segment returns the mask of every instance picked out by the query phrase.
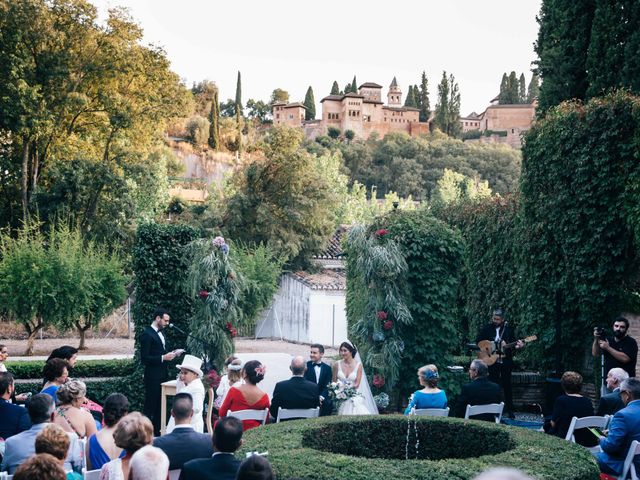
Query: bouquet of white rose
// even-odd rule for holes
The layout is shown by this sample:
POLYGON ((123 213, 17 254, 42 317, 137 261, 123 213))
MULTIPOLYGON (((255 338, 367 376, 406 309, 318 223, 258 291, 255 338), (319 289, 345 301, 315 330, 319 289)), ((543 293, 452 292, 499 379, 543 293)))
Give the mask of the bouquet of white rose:
POLYGON ((339 382, 331 382, 328 386, 328 391, 329 397, 333 400, 334 408, 339 408, 340 404, 352 398, 356 397, 361 396, 361 393, 357 391, 354 387, 347 383, 339 382))

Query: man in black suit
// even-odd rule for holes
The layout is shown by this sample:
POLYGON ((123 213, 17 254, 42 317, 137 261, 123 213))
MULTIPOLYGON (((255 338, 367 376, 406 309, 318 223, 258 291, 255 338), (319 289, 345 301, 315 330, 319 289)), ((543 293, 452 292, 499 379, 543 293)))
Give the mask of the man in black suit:
POLYGON ((277 418, 279 406, 286 409, 304 409, 315 408, 320 405, 320 400, 318 386, 316 383, 306 380, 303 376, 306 370, 305 359, 301 356, 293 357, 290 367, 293 376, 291 379, 279 382, 275 386, 271 403, 270 410, 271 415, 274 419, 277 418))
POLYGON ((623 369, 618 367, 614 367, 609 370, 606 379, 606 387, 613 392, 602 396, 600 400, 597 412, 597 416, 612 415, 625 407, 624 403, 621 398, 620 391, 620 384, 625 380, 629 378, 629 374, 623 369))
POLYGON ((168 352, 166 348, 166 340, 162 330, 169 325, 170 318, 169 314, 165 309, 159 308, 153 313, 154 319, 151 325, 145 328, 140 337, 140 358, 145 367, 144 374, 145 398, 143 412, 153 423, 155 437, 160 435, 161 408, 161 383, 167 380, 167 363, 177 357, 177 351, 168 352))
MULTIPOLYGON (((456 405, 455 412, 456 417, 464 417, 466 412, 467 405, 483 405, 501 402, 500 386, 488 380, 488 368, 486 364, 477 358, 471 364, 469 370, 469 376, 472 381, 462 387, 462 391, 458 398, 456 405)), ((495 416, 492 414, 483 414, 471 417, 478 420, 495 421, 495 416)))
POLYGON ((0 372, 0 438, 7 439, 23 431, 28 430, 31 426, 31 422, 26 408, 15 405, 9 401, 14 392, 14 378, 12 374, 8 372, 0 372))
POLYGON ((171 412, 175 421, 175 429, 170 433, 154 439, 153 445, 163 450, 169 459, 170 463, 169 470, 181 469, 186 462, 190 460, 202 458, 209 458, 213 453, 213 448, 211 436, 207 434, 195 432, 191 424, 191 420, 193 415, 193 401, 191 395, 187 393, 178 393, 174 398, 173 406, 171 412))
POLYGON ((242 445, 242 421, 234 417, 227 416, 218 421, 214 429, 213 441, 214 453, 211 458, 203 459, 197 459, 186 462, 183 467, 180 474, 179 480, 235 480, 237 472, 241 462, 234 457, 234 452, 242 445))
POLYGON ((324 354, 324 347, 320 344, 312 344, 310 347, 310 361, 307 362, 304 378, 309 381, 316 383, 319 389, 321 409, 319 414, 322 416, 331 415, 333 408, 333 404, 328 395, 328 385, 332 380, 332 368, 321 360, 324 354))

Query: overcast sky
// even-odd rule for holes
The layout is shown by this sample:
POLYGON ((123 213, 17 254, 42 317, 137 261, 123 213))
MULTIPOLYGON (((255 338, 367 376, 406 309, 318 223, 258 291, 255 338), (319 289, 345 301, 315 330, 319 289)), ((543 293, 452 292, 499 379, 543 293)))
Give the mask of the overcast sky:
POLYGON ((502 73, 514 70, 530 79, 531 62, 536 59, 533 46, 538 30, 535 19, 542 0, 395 0, 391 1, 331 0, 314 1, 294 0, 181 0, 89 0, 99 7, 102 17, 110 6, 126 6, 145 31, 145 42, 164 47, 175 71, 190 85, 195 81, 210 79, 218 84, 221 100, 234 97, 237 71, 241 71, 243 103, 250 98, 267 101, 274 88, 283 88, 290 93, 291 101, 303 101, 308 86, 312 86, 316 101, 329 94, 333 81, 338 80, 341 90, 356 74, 358 85, 370 81, 383 85, 384 100, 394 74, 405 95, 410 84, 418 84, 423 69, 428 75, 432 108, 436 103, 438 83, 444 70, 454 75, 460 86, 463 116, 473 111, 481 112, 498 92, 502 73))

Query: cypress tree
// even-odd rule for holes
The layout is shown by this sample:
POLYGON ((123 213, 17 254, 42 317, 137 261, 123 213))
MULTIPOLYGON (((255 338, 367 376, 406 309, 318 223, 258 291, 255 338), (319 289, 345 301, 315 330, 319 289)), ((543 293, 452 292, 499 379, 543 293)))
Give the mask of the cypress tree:
POLYGON ((358 88, 356 80, 356 76, 354 75, 351 85, 351 92, 356 93, 358 93, 358 88))
POLYGON ((420 86, 419 91, 419 105, 420 110, 419 119, 422 122, 426 122, 429 118, 431 114, 429 96, 428 85, 428 81, 425 70, 422 73, 420 86))
POLYGON ((461 132, 460 117, 460 112, 461 98, 458 85, 455 80, 455 77, 451 74, 448 78, 445 71, 438 87, 438 100, 435 111, 435 124, 440 130, 450 136, 455 137, 459 136, 461 132))
POLYGON ((351 84, 349 83, 347 83, 344 88, 344 94, 347 94, 351 92, 351 84))
POLYGON ((518 103, 522 104, 526 103, 527 95, 526 81, 525 78, 524 73, 521 73, 521 76, 519 77, 518 100, 517 104, 518 103))
MULTIPOLYGON (((409 107, 414 106, 412 105, 411 104, 411 98, 413 94, 413 87, 414 86, 410 85, 406 96, 404 106, 409 107)), ((414 100, 415 102, 415 97, 414 100)))
POLYGON ((242 144, 242 121, 241 123, 242 115, 242 111, 241 88, 241 76, 240 71, 238 71, 237 80, 237 84, 235 101, 236 107, 236 116, 237 138, 237 151, 242 152, 243 145, 242 144))
POLYGON ((216 87, 213 92, 211 103, 210 118, 210 125, 208 143, 210 147, 215 151, 219 150, 220 145, 219 118, 220 115, 219 106, 218 90, 216 87))
POLYGON ((237 76, 237 83, 235 100, 236 108, 238 111, 242 111, 242 103, 241 96, 242 98, 241 89, 241 75, 240 71, 238 71, 237 76))
POLYGON ((499 104, 506 104, 508 103, 507 99, 508 93, 508 78, 506 72, 504 72, 502 77, 498 99, 499 104))
MULTIPOLYGON (((640 28, 635 28, 630 34, 627 39, 625 47, 624 65, 621 72, 623 85, 627 86, 636 94, 640 93, 640 28)), ((636 26, 640 25, 640 4, 634 0, 627 1, 629 14, 628 13, 629 25, 636 26)))
POLYGON ((438 86, 438 100, 435 109, 435 125, 442 131, 446 133, 448 120, 449 104, 449 94, 450 90, 448 80, 446 75, 446 71, 444 71, 440 82, 438 86))
POLYGON ((313 91, 311 86, 309 86, 305 96, 304 104, 306 108, 305 115, 305 120, 314 120, 316 116, 315 101, 313 91))
POLYGON ((330 94, 333 95, 338 95, 340 94, 340 90, 337 81, 334 81, 332 86, 330 94))
POLYGON ((534 99, 536 99, 539 95, 540 86, 539 85, 539 79, 538 74, 534 73, 529 84, 527 92, 527 103, 533 103, 534 99))
POLYGON ((519 86, 517 77, 515 71, 512 71, 508 78, 508 94, 507 96, 508 100, 507 104, 515 104, 519 103, 518 98, 519 100, 519 86))

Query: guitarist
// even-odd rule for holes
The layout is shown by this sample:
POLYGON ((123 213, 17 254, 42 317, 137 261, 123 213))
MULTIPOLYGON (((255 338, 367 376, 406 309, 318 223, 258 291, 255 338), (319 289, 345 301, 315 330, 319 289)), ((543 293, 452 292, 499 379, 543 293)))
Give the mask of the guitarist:
POLYGON ((484 326, 479 333, 476 339, 476 344, 483 340, 488 340, 496 343, 496 348, 499 355, 498 359, 493 365, 489 366, 489 377, 490 381, 499 384, 503 389, 505 401, 505 415, 510 418, 514 418, 514 413, 512 391, 511 374, 513 367, 513 349, 511 348, 502 350, 502 347, 508 343, 516 342, 515 349, 521 349, 525 344, 520 340, 516 341, 515 334, 511 326, 505 324, 505 318, 503 308, 496 308, 493 312, 491 323, 484 326))

